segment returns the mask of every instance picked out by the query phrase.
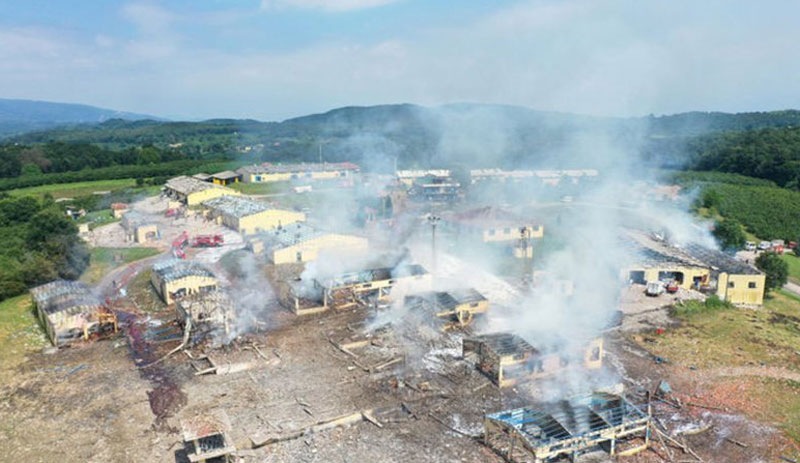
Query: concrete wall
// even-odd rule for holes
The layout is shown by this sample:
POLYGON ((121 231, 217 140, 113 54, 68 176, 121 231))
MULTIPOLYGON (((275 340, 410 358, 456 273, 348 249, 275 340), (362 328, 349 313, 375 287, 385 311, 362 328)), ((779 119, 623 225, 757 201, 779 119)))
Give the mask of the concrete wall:
POLYGON ((198 205, 205 201, 218 197, 226 195, 241 195, 237 191, 226 188, 211 188, 204 190, 189 194, 185 199, 186 206, 193 206, 198 205))
POLYGON ((735 304, 762 305, 765 288, 765 275, 759 274, 730 275, 726 273, 721 273, 718 278, 717 294, 719 298, 735 304))
POLYGON ((271 253, 271 259, 274 264, 283 264, 312 261, 317 259, 319 252, 327 249, 350 252, 366 252, 369 247, 368 240, 365 238, 349 235, 329 234, 312 239, 296 245, 276 250, 271 253))
POLYGON ((710 270, 702 267, 676 266, 663 266, 665 267, 643 268, 633 267, 625 270, 624 277, 627 280, 630 276, 630 272, 644 272, 644 279, 648 282, 660 280, 660 276, 663 272, 674 273, 683 273, 683 280, 679 287, 686 289, 693 289, 693 283, 695 278, 700 278, 704 283, 708 282, 710 275, 710 270))
POLYGON ((285 226, 294 223, 306 221, 305 213, 292 211, 275 209, 262 212, 244 217, 238 220, 238 225, 235 229, 243 234, 252 234, 261 231, 266 231, 274 229, 280 226, 285 226))
POLYGON ((151 282, 159 295, 166 304, 171 304, 174 300, 171 295, 182 290, 187 294, 194 294, 200 292, 201 287, 209 290, 217 287, 217 282, 216 278, 205 276, 197 276, 193 275, 168 281, 162 281, 154 271, 151 277, 151 282))

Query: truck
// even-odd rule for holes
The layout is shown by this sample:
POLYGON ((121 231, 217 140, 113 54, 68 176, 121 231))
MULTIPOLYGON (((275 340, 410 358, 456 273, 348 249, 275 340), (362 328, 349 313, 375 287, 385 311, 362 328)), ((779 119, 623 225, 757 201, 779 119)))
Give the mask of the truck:
POLYGON ((664 284, 660 281, 649 281, 646 286, 645 293, 648 296, 655 297, 661 295, 665 290, 664 284))
POLYGON ((221 247, 224 243, 224 237, 218 233, 214 235, 198 235, 193 238, 192 243, 192 247, 221 247))

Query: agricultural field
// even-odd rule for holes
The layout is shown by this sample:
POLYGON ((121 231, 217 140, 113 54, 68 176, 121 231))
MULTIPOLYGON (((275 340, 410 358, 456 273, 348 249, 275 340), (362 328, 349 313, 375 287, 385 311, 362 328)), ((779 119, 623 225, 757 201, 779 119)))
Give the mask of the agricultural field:
POLYGON ((24 294, 0 302, 0 382, 5 383, 5 376, 12 373, 14 369, 25 361, 26 355, 33 351, 39 350, 48 345, 50 345, 32 310, 32 302, 29 295, 24 294))
POLYGON ((28 195, 41 196, 48 194, 56 199, 65 198, 75 198, 81 196, 90 195, 99 192, 105 192, 135 187, 136 183, 135 179, 115 179, 111 180, 104 180, 68 183, 51 184, 25 188, 15 189, 7 192, 12 196, 24 196, 28 195))
POLYGON ((789 281, 794 282, 792 283, 800 284, 800 257, 796 256, 793 252, 789 252, 782 255, 781 258, 783 261, 787 263, 789 271, 789 281))
POLYGON ((778 424, 796 442, 800 441, 800 352, 797 341, 800 331, 800 299, 789 292, 779 291, 768 296, 762 309, 731 308, 723 304, 706 304, 691 301, 672 311, 679 323, 677 327, 667 329, 663 334, 647 333, 634 336, 639 344, 671 369, 676 376, 692 378, 699 390, 703 390, 706 403, 712 402, 713 406, 731 411, 738 411, 761 422, 778 424))

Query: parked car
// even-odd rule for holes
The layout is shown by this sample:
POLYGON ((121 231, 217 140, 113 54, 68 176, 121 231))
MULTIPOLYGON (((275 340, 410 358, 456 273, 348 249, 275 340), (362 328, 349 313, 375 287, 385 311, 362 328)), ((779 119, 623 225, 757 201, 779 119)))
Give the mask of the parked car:
POLYGON ((755 251, 756 249, 756 243, 751 241, 746 241, 744 248, 747 251, 755 251))
POLYGON ((771 247, 771 243, 768 241, 761 241, 758 245, 758 249, 761 250, 769 250, 771 247))
POLYGON ((647 283, 645 293, 648 296, 658 296, 663 293, 665 289, 664 284, 660 281, 651 281, 647 283))

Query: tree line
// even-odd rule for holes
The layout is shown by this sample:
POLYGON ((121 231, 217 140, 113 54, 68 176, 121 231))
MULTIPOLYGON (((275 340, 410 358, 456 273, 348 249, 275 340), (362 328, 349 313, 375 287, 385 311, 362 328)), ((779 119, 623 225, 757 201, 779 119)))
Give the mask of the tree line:
POLYGON ((89 264, 89 254, 85 244, 78 238, 76 225, 52 199, 40 199, 30 196, 24 196, 19 198, 5 197, 0 198, 0 239, 4 245, 0 249, 0 300, 23 293, 29 288, 58 278, 77 279, 89 264))

